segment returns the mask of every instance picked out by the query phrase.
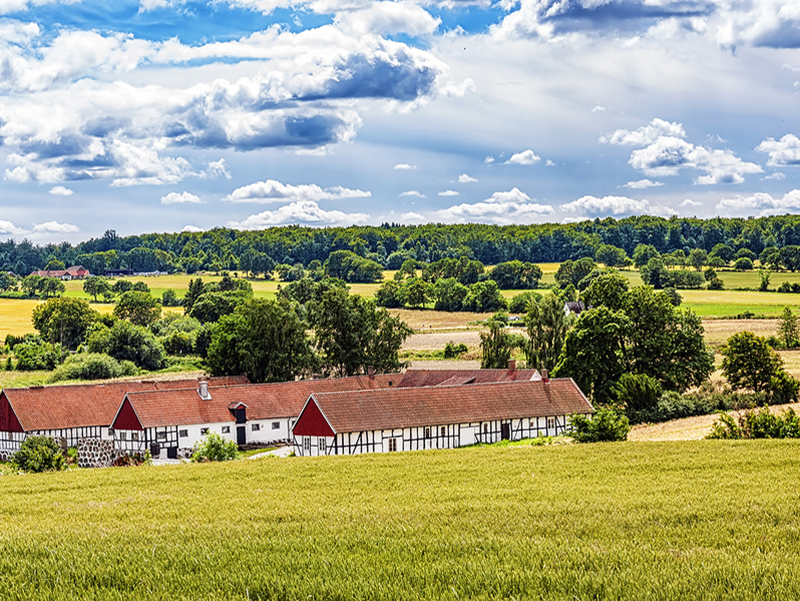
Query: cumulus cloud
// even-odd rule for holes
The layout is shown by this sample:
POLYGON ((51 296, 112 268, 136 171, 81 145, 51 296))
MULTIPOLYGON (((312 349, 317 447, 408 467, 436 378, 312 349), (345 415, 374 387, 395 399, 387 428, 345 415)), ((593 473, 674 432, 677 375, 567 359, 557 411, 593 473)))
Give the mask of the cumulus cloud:
POLYGON ((777 167, 793 165, 800 165, 800 139, 796 136, 792 134, 787 134, 777 141, 773 138, 768 138, 760 143, 754 150, 769 154, 768 166, 777 167))
POLYGON ((438 196, 446 197, 457 196, 459 195, 459 192, 453 190, 447 189, 449 190, 445 190, 438 193, 438 196))
POLYGON ((26 230, 16 227, 12 222, 4 220, 0 220, 0 234, 10 234, 17 235, 26 233, 26 230))
POLYGON ((461 223, 468 222, 486 222, 499 224, 530 223, 540 220, 544 216, 551 215, 554 211, 550 205, 545 205, 533 202, 529 196, 517 188, 508 191, 496 192, 490 197, 481 202, 470 204, 460 204, 435 212, 434 216, 436 221, 461 223))
POLYGON ((399 163, 401 164, 396 164, 394 167, 395 170, 415 170, 418 168, 414 165, 407 164, 403 163, 399 163))
POLYGON ((426 196, 420 192, 416 190, 408 190, 410 191, 405 191, 398 195, 401 197, 411 197, 426 198, 426 196))
POLYGON ((699 202, 690 199, 686 199, 680 203, 678 207, 685 208, 692 208, 699 207, 703 205, 703 203, 699 202))
POLYGON ((185 191, 180 193, 172 192, 162 197, 160 202, 163 204, 197 204, 202 202, 198 196, 185 191))
POLYGON ((412 2, 404 1, 370 2, 366 7, 359 10, 343 12, 338 15, 334 21, 339 28, 353 35, 362 35, 379 33, 383 34, 396 35, 401 33, 416 37, 432 33, 440 26, 441 18, 435 18, 422 7, 412 2))
POLYGON ((248 217, 242 221, 232 221, 228 223, 229 227, 240 229, 260 229, 272 226, 295 224, 320 227, 337 226, 344 226, 367 223, 370 219, 369 215, 362 213, 346 213, 336 210, 328 211, 321 209, 317 203, 309 200, 301 200, 289 204, 272 211, 266 211, 248 217))
POLYGON ((472 177, 465 173, 458 177, 458 182, 461 183, 473 183, 478 182, 478 179, 472 177))
POLYGON ((79 228, 73 224, 65 223, 59 223, 55 221, 51 221, 34 225, 33 232, 43 234, 50 234, 71 233, 78 232, 79 228))
POLYGON ((491 164, 495 162, 495 158, 492 156, 486 156, 484 160, 484 163, 487 164, 491 164))
POLYGON ((350 189, 339 186, 323 188, 315 184, 294 185, 281 183, 275 180, 266 180, 237 188, 222 200, 238 203, 265 203, 309 201, 316 202, 326 200, 336 200, 348 198, 365 198, 371 196, 371 192, 357 189, 350 189))
POLYGON ((200 176, 205 178, 215 179, 223 177, 226 179, 231 179, 232 175, 228 169, 225 159, 223 157, 217 161, 212 161, 208 163, 207 167, 200 176))
POLYGON ((542 159, 535 154, 532 150, 528 149, 528 150, 513 154, 504 164, 532 165, 537 163, 542 159))
POLYGON ((615 196, 607 196, 600 198, 591 195, 587 195, 569 203, 562 204, 560 208, 564 211, 572 213, 579 213, 591 216, 600 216, 645 213, 650 206, 648 200, 635 200, 627 197, 615 196))
POLYGON ((62 196, 70 196, 74 194, 74 191, 70 189, 63 186, 55 186, 49 190, 49 194, 53 195, 62 196))
POLYGON ((619 129, 610 134, 604 135, 600 137, 599 141, 604 144, 640 146, 646 146, 655 142, 660 137, 668 137, 685 138, 686 134, 682 125, 678 123, 666 121, 655 117, 649 124, 632 131, 624 129, 619 129))
POLYGON ((624 185, 624 187, 632 189, 647 189, 647 188, 663 186, 664 184, 663 182, 659 182, 646 179, 635 181, 631 181, 624 185))
POLYGON ((190 232, 194 233, 206 231, 204 229, 193 225, 187 225, 182 228, 181 232, 190 232))
POLYGON ((749 196, 743 195, 738 195, 732 198, 723 199, 715 206, 718 210, 746 212, 760 211, 762 215, 790 211, 795 211, 800 210, 800 190, 796 189, 786 193, 782 198, 776 198, 767 193, 757 193, 749 196))

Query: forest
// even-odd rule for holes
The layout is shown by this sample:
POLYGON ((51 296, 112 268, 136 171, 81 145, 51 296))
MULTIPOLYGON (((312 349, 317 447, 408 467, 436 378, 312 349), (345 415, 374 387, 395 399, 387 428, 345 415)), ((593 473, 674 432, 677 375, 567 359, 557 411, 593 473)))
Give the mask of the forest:
MULTIPOLYGON (((242 231, 220 228, 204 232, 158 233, 122 237, 109 229, 103 236, 73 245, 69 243, 36 245, 27 240, 0 242, 0 270, 26 275, 51 263, 69 265, 81 264, 99 276, 112 269, 130 269, 136 272, 208 271, 241 270, 256 273, 266 273, 276 266, 307 266, 314 261, 324 262, 335 251, 351 251, 366 261, 356 267, 368 273, 375 272, 374 262, 386 269, 399 269, 407 259, 430 263, 446 258, 468 257, 489 266, 512 260, 537 263, 595 258, 598 249, 606 245, 622 249, 630 256, 640 244, 651 245, 661 254, 698 249, 710 252, 719 244, 725 244, 735 252, 744 249, 758 255, 770 247, 790 249, 784 254, 800 257, 800 215, 785 215, 756 218, 718 218, 708 219, 643 216, 599 219, 570 224, 544 224, 503 226, 475 224, 405 226, 396 224, 339 228, 278 227, 255 231, 242 231)), ((785 267, 794 270, 799 262, 792 260, 785 267)))

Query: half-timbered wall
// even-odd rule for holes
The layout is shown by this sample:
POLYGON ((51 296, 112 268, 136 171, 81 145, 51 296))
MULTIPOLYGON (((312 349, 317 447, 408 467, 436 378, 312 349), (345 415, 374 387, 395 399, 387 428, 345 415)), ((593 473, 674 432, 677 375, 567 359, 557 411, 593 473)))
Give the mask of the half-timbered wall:
POLYGON ((505 424, 510 440, 563 434, 568 429, 568 417, 564 415, 544 417, 501 420, 469 423, 357 432, 339 433, 334 436, 294 436, 293 441, 295 454, 299 456, 348 455, 365 453, 454 448, 482 443, 487 444, 497 442, 502 439, 505 424))

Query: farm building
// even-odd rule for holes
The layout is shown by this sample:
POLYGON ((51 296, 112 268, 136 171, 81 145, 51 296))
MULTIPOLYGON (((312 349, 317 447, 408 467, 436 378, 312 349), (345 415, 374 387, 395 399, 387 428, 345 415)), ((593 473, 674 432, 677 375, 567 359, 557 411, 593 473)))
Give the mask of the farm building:
POLYGON ((309 397, 293 429, 293 445, 297 455, 316 455, 351 454, 460 447, 474 444, 561 434, 566 430, 569 414, 591 414, 595 410, 572 379, 540 379, 465 385, 445 385, 415 388, 395 388, 362 392, 315 393, 309 397))
POLYGON ((409 370, 405 372, 397 385, 398 388, 472 384, 531 380, 536 380, 542 378, 536 369, 516 369, 516 362, 511 360, 508 369, 472 369, 468 370, 460 369, 432 370, 409 370))
POLYGON ((42 270, 34 271, 29 275, 38 275, 42 277, 55 277, 64 280, 83 279, 91 275, 88 269, 87 269, 82 266, 71 266, 64 270, 42 270))
MULTIPOLYGON (((28 435, 44 435, 65 439, 67 446, 76 446, 79 439, 91 438, 109 440, 113 438, 110 426, 126 392, 136 390, 161 390, 173 388, 185 388, 196 384, 198 380, 128 381, 114 383, 21 388, 7 388, 0 392, 0 459, 6 459, 18 449, 28 435)), ((248 381, 246 377, 210 378, 209 385, 212 389, 229 385, 240 385, 248 381)))
POLYGON ((291 429, 305 402, 313 392, 329 392, 349 390, 372 390, 396 386, 401 374, 383 374, 379 375, 234 386, 214 390, 204 387, 202 382, 196 387, 180 389, 131 391, 127 393, 111 423, 116 447, 120 451, 131 453, 149 450, 154 457, 175 458, 188 455, 194 445, 205 435, 212 432, 240 444, 266 444, 289 441, 291 437, 291 429))

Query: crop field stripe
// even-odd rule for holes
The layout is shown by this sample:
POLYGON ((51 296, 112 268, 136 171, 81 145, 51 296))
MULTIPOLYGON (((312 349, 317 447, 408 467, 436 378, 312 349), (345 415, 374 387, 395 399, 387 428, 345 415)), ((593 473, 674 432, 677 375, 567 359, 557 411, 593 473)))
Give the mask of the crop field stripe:
POLYGON ((248 460, 228 464, 94 470, 0 478, 0 587, 4 599, 511 599, 787 599, 800 597, 800 497, 796 485, 800 443, 791 441, 726 442, 704 441, 691 443, 628 443, 553 447, 479 448, 371 456, 248 460))

